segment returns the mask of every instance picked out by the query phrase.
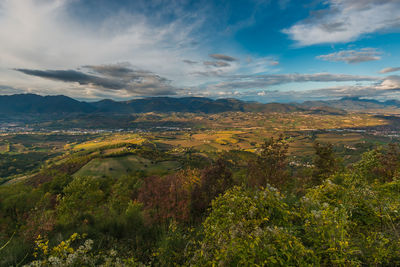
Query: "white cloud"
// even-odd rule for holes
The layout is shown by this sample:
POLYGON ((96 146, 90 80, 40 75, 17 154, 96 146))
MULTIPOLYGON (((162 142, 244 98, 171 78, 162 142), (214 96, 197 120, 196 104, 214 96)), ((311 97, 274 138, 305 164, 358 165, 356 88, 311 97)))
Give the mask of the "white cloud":
POLYGON ((250 74, 257 74, 269 72, 273 71, 280 64, 278 60, 273 57, 262 57, 256 58, 248 57, 245 63, 241 65, 240 70, 241 73, 250 74))
POLYGON ((299 22, 287 29, 282 30, 287 34, 301 46, 305 46, 326 43, 345 43, 356 40, 363 35, 389 29, 399 29, 400 23, 400 1, 396 0, 327 0, 326 2, 329 7, 314 13, 314 15, 307 19, 299 22))
POLYGON ((396 75, 392 75, 394 76, 389 76, 385 78, 379 86, 377 86, 378 89, 383 90, 387 90, 400 89, 400 76, 396 75))

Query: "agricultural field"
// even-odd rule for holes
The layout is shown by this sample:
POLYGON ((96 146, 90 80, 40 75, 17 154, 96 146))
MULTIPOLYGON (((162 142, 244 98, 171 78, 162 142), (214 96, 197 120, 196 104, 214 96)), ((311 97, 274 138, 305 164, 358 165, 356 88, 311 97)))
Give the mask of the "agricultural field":
POLYGON ((109 131, 93 133, 76 130, 72 133, 64 133, 60 132, 48 133, 43 132, 4 134, 0 135, 0 159, 1 165, 0 178, 9 180, 10 178, 28 174, 40 168, 43 164, 62 163, 70 154, 84 153, 103 158, 94 160, 80 170, 80 174, 87 174, 106 173, 103 175, 122 175, 135 170, 150 172, 161 172, 176 168, 178 165, 164 166, 160 163, 152 165, 144 162, 136 161, 132 158, 122 157, 130 154, 134 149, 143 145, 166 150, 185 151, 189 149, 206 154, 234 150, 252 152, 257 152, 261 144, 268 138, 284 135, 289 145, 289 155, 299 161, 311 161, 314 142, 333 143, 337 152, 350 162, 354 161, 359 154, 377 145, 391 142, 393 137, 378 135, 370 130, 376 127, 387 127, 392 122, 383 116, 378 117, 368 114, 348 113, 343 115, 317 114, 311 114, 307 112, 272 113, 226 112, 211 115, 186 113, 159 114, 151 113, 138 115, 134 121, 135 125, 142 128, 124 130, 113 133, 109 131), (355 132, 350 129, 366 129, 355 132), (145 164, 152 167, 143 167, 145 164), (170 126, 160 126, 166 124, 170 126))
POLYGON ((384 118, 378 118, 371 114, 355 113, 349 113, 340 115, 324 114, 315 114, 307 112, 293 112, 289 113, 281 112, 258 113, 250 112, 225 112, 223 113, 211 114, 207 115, 188 113, 158 114, 151 113, 145 114, 141 114, 133 121, 136 127, 146 127, 150 121, 154 125, 160 125, 167 124, 171 127, 180 128, 189 127, 193 129, 218 129, 223 130, 230 129, 243 130, 247 131, 253 129, 261 129, 271 131, 287 131, 329 129, 336 129, 358 127, 370 127, 380 125, 384 125, 388 123, 384 118))
POLYGON ((84 150, 95 150, 95 149, 107 146, 111 146, 120 144, 124 143, 125 144, 132 144, 139 145, 145 141, 140 135, 134 134, 111 134, 113 135, 106 134, 108 135, 99 136, 101 137, 89 141, 77 144, 69 144, 65 147, 66 149, 71 148, 75 151, 84 150))

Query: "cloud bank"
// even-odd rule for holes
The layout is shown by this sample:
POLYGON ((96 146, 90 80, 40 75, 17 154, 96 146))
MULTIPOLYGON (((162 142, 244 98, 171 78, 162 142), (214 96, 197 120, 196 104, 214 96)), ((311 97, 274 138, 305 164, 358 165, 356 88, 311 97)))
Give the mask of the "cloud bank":
POLYGON ((227 77, 227 81, 221 82, 211 86, 211 87, 215 88, 224 89, 263 89, 267 88, 271 86, 285 84, 289 83, 316 82, 348 82, 375 81, 375 82, 381 79, 377 77, 352 75, 341 74, 319 73, 314 74, 278 74, 256 75, 239 75, 231 76, 227 77))
POLYGON ((290 38, 297 42, 298 45, 305 46, 328 43, 345 43, 356 40, 367 34, 374 33, 380 31, 394 30, 398 31, 400 27, 400 1, 396 0, 327 0, 325 8, 315 12, 308 18, 295 24, 289 28, 283 30, 284 33, 288 34, 290 38))
MULTIPOLYGON (((256 88, 260 87, 269 88, 264 83, 254 84, 241 84, 235 86, 236 90, 231 90, 232 84, 224 84, 218 88, 218 91, 206 90, 201 94, 205 96, 232 97, 238 97, 247 100, 262 102, 301 102, 309 100, 316 100, 339 99, 343 97, 367 97, 385 99, 392 99, 400 96, 400 76, 389 76, 381 80, 377 80, 371 84, 367 85, 341 85, 308 90, 286 90, 260 89, 240 90, 240 86, 247 88, 256 88)), ((350 79, 350 77, 343 77, 340 75, 337 77, 332 76, 308 75, 301 75, 294 79, 282 79, 281 83, 286 83, 290 81, 301 80, 310 80, 323 82, 327 80, 338 80, 338 81, 350 79)), ((355 77, 353 78, 359 80, 364 79, 361 77, 355 77)))

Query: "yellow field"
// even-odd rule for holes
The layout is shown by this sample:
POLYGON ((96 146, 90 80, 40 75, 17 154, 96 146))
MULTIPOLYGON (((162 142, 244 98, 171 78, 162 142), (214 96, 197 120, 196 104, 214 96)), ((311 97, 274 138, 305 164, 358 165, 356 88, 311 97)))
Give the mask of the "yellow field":
POLYGON ((2 144, 4 145, 0 145, 0 153, 6 153, 10 151, 10 145, 8 144, 2 144))
POLYGON ((107 136, 103 137, 103 138, 90 141, 75 145, 73 148, 74 151, 83 150, 90 150, 100 148, 102 147, 115 145, 123 143, 130 144, 142 144, 142 143, 147 140, 138 135, 134 134, 113 134, 115 135, 107 136))

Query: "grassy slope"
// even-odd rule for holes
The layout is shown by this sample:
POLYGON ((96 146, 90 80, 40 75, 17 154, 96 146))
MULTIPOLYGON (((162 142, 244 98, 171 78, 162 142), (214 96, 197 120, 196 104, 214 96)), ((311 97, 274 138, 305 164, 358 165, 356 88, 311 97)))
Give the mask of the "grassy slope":
POLYGON ((91 176, 100 177, 104 176, 111 177, 120 177, 136 171, 143 171, 149 174, 163 174, 178 169, 181 165, 176 161, 164 161, 158 162, 152 161, 138 156, 130 155, 129 156, 108 158, 97 158, 92 160, 78 171, 74 176, 91 176))

